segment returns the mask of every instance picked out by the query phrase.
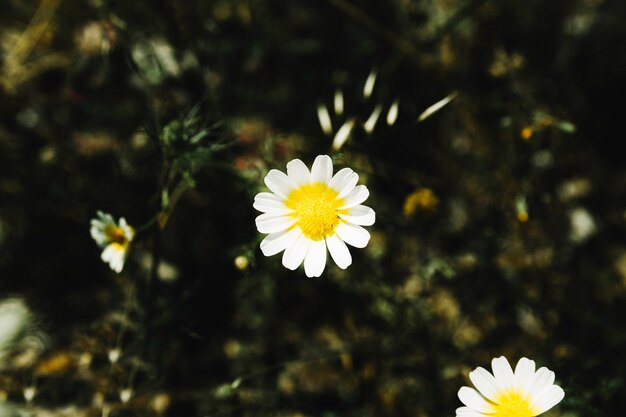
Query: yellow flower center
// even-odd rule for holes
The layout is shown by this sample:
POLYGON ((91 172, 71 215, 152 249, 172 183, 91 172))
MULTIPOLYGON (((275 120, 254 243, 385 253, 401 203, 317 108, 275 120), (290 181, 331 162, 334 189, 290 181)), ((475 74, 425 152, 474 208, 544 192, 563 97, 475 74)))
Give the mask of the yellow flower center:
POLYGON ((494 411, 491 415, 495 417, 530 417, 537 414, 528 400, 515 391, 511 391, 509 392, 505 392, 500 394, 494 406, 494 411))
POLYGON ((126 246, 129 242, 128 238, 124 230, 120 227, 114 226, 112 225, 108 227, 107 232, 106 232, 110 242, 118 248, 122 248, 126 246))
POLYGON ((335 190, 322 183, 314 183, 301 186, 293 190, 289 195, 286 201, 286 206, 296 212, 292 214, 298 219, 296 225, 299 226, 305 236, 313 240, 322 240, 328 235, 332 233, 341 220, 337 215, 343 211, 337 209, 345 204, 343 198, 337 198, 338 194, 335 190))

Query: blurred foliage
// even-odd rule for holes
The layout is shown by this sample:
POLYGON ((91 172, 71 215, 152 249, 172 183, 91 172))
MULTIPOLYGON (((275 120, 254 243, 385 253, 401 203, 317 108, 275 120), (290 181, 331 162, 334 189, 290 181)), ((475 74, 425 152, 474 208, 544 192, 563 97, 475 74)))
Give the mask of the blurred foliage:
MULTIPOLYGON (((325 0, 320 2, 263 0, 165 1, 60 0, 25 1, 5 0, 0 17, 0 293, 5 303, 19 303, 29 321, 27 339, 0 356, 0 415, 73 416, 451 416, 460 403, 455 394, 475 366, 486 366, 493 356, 528 357, 554 370, 566 399, 547 416, 618 416, 626 386, 626 331, 622 314, 626 312, 626 175, 619 137, 623 122, 620 106, 623 85, 626 2, 602 0, 531 1, 461 0, 325 0), (352 115, 363 120, 376 104, 399 103, 397 123, 368 133, 359 128, 333 157, 336 166, 351 166, 371 191, 369 203, 378 213, 368 248, 353 252, 354 264, 344 271, 330 264, 322 278, 312 280, 283 268, 278 257, 264 258, 259 250, 252 201, 267 171, 297 157, 310 164, 316 154, 330 153, 331 141, 317 124, 316 109, 341 89, 352 115), (139 226, 165 210, 168 216, 161 229, 139 236, 123 273, 115 276, 101 261, 89 234, 89 220, 99 208, 139 226), (418 115, 455 90, 457 98, 419 124, 418 115), (363 82, 374 67, 379 72, 371 101, 362 100, 363 82)), ((2 320, 0 334, 12 329, 2 320)))

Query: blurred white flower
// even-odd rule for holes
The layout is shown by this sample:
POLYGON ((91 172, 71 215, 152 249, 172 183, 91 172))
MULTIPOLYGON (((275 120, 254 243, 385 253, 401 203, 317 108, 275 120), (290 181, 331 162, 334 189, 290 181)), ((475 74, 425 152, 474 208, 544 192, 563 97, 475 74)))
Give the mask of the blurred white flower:
POLYGON ((98 211, 97 218, 92 219, 90 232, 92 237, 99 247, 103 248, 101 259, 106 263, 108 263, 111 269, 118 273, 122 271, 124 264, 129 252, 130 246, 135 234, 134 230, 122 216, 119 221, 118 225, 110 214, 98 211))
POLYGON ((371 235, 362 226, 371 226, 375 221, 375 213, 371 208, 361 205, 369 196, 369 190, 363 185, 357 185, 359 175, 349 168, 342 168, 333 177, 333 166, 331 158, 325 155, 321 155, 316 158, 310 171, 300 159, 293 160, 287 164, 287 174, 275 169, 271 170, 265 178, 265 183, 271 192, 262 192, 255 196, 254 208, 262 212, 256 219, 256 225, 259 232, 268 234, 259 246, 265 256, 272 256, 283 251, 282 263, 287 269, 294 270, 304 262, 305 273, 309 277, 319 277, 325 268, 328 249, 332 258, 340 268, 345 269, 352 263, 352 258, 346 244, 360 248, 366 247, 371 235))
POLYGON ((458 397, 466 405, 456 409, 456 417, 479 417, 483 416, 496 417, 533 417, 545 412, 560 402, 564 397, 564 392, 562 388, 554 384, 555 374, 545 367, 535 370, 535 362, 526 358, 521 358, 513 371, 507 359, 503 356, 492 359, 492 366, 493 374, 480 366, 469 374, 470 379, 476 388, 462 387, 458 393, 458 397))
POLYGON ((14 346, 28 331, 31 326, 32 318, 30 311, 21 299, 8 299, 0 301, 0 370, 5 359, 10 353, 14 346))
POLYGON ((34 315, 23 300, 19 298, 8 298, 0 300, 0 373, 6 369, 18 369, 31 367, 46 346, 46 338, 44 334, 39 331, 34 315))

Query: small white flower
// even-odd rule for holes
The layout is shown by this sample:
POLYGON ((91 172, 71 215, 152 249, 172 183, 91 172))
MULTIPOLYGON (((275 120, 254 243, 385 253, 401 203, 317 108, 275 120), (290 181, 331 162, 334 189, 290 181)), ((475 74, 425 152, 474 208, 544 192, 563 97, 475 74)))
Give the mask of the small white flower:
POLYGON ((256 225, 259 232, 268 234, 259 246, 265 256, 275 255, 283 251, 282 263, 287 269, 294 270, 304 262, 305 273, 309 277, 316 277, 321 275, 325 267, 328 249, 332 258, 340 268, 345 269, 352 263, 352 258, 346 244, 360 248, 366 247, 371 235, 362 226, 371 226, 375 221, 375 213, 371 208, 361 205, 369 196, 369 190, 363 185, 357 185, 359 175, 349 168, 342 168, 333 177, 333 167, 331 158, 325 155, 321 155, 316 158, 310 171, 300 159, 293 160, 287 164, 287 174, 275 169, 271 170, 265 178, 265 183, 271 192, 262 192, 255 196, 254 208, 262 212, 256 219, 256 225))
POLYGON ((129 252, 130 246, 135 234, 134 230, 122 216, 119 221, 118 225, 110 214, 98 211, 97 218, 92 219, 90 232, 92 237, 99 247, 103 248, 101 259, 106 263, 108 263, 111 269, 118 273, 122 271, 124 264, 129 252))
POLYGON ((480 366, 469 374, 470 379, 476 388, 462 387, 458 393, 458 397, 466 405, 456 409, 456 417, 533 417, 545 412, 560 402, 564 397, 564 392, 562 388, 554 384, 555 374, 545 367, 535 370, 535 362, 526 358, 521 358, 513 371, 507 359, 503 356, 492 359, 492 366, 493 374, 480 366))

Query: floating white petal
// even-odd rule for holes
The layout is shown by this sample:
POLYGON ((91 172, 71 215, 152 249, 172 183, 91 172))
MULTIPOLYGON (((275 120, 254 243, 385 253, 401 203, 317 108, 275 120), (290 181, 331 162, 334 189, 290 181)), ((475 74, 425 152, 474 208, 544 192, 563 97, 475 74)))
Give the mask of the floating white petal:
POLYGON ((334 97, 334 106, 335 114, 339 116, 343 114, 344 108, 344 101, 343 94, 341 90, 336 90, 334 97))
POLYGON ((375 85, 375 83, 377 76, 377 72, 373 69, 368 76, 364 85, 363 94, 364 98, 367 99, 371 96, 375 85))
POLYGON ((356 121, 353 117, 344 123, 334 136, 332 144, 332 148, 336 151, 340 149, 350 137, 351 132, 355 125, 356 121))
POLYGON ((387 125, 391 126, 396 122, 398 115, 399 101, 395 100, 390 107, 387 114, 386 119, 387 125))
POLYGON ((382 111, 382 107, 381 105, 377 105, 363 126, 365 131, 368 133, 372 133, 379 118, 382 111))
POLYGON ((317 108, 317 113, 319 122, 323 132, 328 135, 331 134, 333 129, 331 119, 327 108, 323 105, 319 105, 317 108))
POLYGON ((454 92, 449 95, 443 99, 430 106, 420 114, 418 118, 418 122, 421 122, 440 110, 454 99, 458 94, 457 92, 454 92))

